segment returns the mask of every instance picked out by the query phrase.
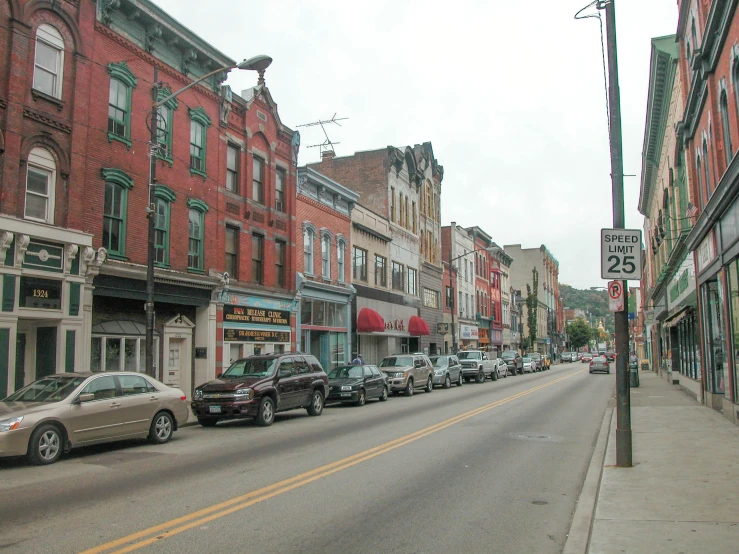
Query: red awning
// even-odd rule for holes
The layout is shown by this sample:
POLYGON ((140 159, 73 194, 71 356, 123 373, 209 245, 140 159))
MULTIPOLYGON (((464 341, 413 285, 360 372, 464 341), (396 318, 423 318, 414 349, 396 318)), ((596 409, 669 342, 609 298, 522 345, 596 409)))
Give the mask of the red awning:
POLYGON ((411 316, 409 322, 409 333, 414 336, 431 335, 427 324, 421 317, 415 316, 411 316))
POLYGON ((362 308, 357 317, 357 332, 381 332, 385 331, 385 323, 382 317, 374 310, 367 308, 362 308))

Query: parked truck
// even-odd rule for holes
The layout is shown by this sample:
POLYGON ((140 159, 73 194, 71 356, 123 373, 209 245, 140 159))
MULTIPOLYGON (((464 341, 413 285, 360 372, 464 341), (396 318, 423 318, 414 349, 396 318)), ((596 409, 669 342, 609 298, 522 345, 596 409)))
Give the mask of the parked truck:
POLYGON ((490 353, 478 350, 460 351, 457 356, 462 366, 462 374, 466 383, 473 379, 478 383, 483 383, 488 376, 493 380, 498 379, 497 365, 495 359, 495 353, 490 353))

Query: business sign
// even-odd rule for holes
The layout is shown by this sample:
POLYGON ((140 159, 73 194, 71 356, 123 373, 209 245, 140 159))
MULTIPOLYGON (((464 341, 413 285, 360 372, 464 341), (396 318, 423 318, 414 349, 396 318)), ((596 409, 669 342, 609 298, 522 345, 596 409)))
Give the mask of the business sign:
POLYGON ((62 281, 29 277, 20 277, 20 288, 19 307, 28 308, 59 310, 61 309, 61 301, 62 281))
POLYGON ((460 338, 464 340, 477 340, 479 336, 479 331, 477 326, 466 325, 464 324, 460 324, 460 338))
POLYGON ((642 237, 641 230, 615 229, 601 229, 601 278, 606 279, 617 279, 640 280, 642 276, 642 260, 641 251, 642 237))
POLYGON ((229 328, 224 330, 224 341, 230 342, 234 341, 245 342, 278 342, 285 343, 290 342, 290 332, 284 331, 259 330, 247 329, 239 329, 229 328))
POLYGON ((697 249, 697 264, 699 273, 703 271, 716 257, 716 249, 713 229, 709 233, 700 244, 697 249))
POLYGON ((224 305, 223 309, 224 319, 224 323, 241 323, 286 326, 290 326, 290 311, 286 310, 257 308, 233 305, 224 305))
POLYGON ((450 334, 449 333, 449 324, 447 323, 437 323, 437 334, 442 335, 450 334))
POLYGON ((608 285, 609 307, 609 311, 614 312, 619 312, 623 311, 624 305, 624 289, 622 281, 610 281, 608 285))

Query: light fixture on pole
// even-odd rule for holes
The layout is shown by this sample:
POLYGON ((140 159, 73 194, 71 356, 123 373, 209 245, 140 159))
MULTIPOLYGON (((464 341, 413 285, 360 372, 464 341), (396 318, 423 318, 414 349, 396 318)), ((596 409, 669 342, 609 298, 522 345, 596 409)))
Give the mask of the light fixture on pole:
POLYGON ((155 377, 154 362, 154 351, 153 347, 155 318, 154 303, 155 230, 156 207, 154 200, 154 189, 156 182, 157 156, 159 147, 158 130, 158 112, 162 105, 199 83, 218 73, 235 69, 250 70, 257 71, 259 75, 258 86, 264 86, 264 72, 272 62, 272 58, 265 55, 259 55, 243 61, 239 64, 222 67, 214 70, 206 74, 177 91, 159 99, 160 84, 158 80, 158 66, 154 64, 154 76, 152 90, 152 104, 150 116, 150 164, 148 197, 149 201, 146 209, 148 221, 146 298, 145 308, 146 316, 145 357, 146 373, 155 377))

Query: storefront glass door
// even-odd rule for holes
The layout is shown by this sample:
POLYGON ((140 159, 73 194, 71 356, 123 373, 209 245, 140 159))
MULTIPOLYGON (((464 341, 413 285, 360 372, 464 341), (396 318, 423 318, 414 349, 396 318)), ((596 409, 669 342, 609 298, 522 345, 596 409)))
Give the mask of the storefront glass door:
POLYGON ((721 283, 718 276, 702 286, 704 319, 707 373, 707 386, 709 391, 715 394, 725 394, 727 378, 727 358, 724 325, 724 302, 721 283))

